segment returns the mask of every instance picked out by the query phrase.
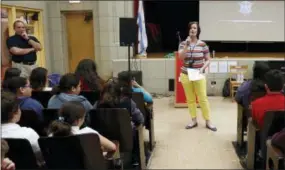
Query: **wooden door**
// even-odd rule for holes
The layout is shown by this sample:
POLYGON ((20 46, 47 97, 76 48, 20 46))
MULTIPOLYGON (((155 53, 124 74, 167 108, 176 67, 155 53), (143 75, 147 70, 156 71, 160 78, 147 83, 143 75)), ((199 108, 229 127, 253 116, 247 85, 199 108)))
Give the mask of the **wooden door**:
POLYGON ((93 23, 93 19, 89 20, 90 21, 85 21, 85 18, 86 12, 73 12, 71 13, 67 13, 65 14, 66 18, 67 40, 68 46, 68 56, 69 68, 69 72, 74 72, 80 60, 88 58, 93 60, 95 59, 94 46, 94 40, 93 23))

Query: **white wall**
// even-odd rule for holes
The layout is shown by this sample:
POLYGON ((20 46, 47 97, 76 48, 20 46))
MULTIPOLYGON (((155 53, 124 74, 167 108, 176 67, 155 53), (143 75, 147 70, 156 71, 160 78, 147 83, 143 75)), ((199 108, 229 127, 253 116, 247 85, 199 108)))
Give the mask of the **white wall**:
MULTIPOLYGON (((137 66, 137 69, 142 71, 142 79, 144 88, 152 93, 163 94, 168 94, 171 92, 168 90, 169 84, 169 79, 175 79, 175 59, 138 59, 136 60, 132 60, 132 66, 131 70, 136 70, 135 65, 135 61, 137 66)), ((225 80, 229 77, 229 73, 206 73, 207 85, 207 90, 208 94, 213 94, 217 96, 221 96, 225 80), (217 81, 214 89, 211 88, 211 81, 217 81)), ((248 65, 248 70, 246 74, 245 73, 245 78, 252 78, 252 68, 255 61, 263 61, 274 60, 283 61, 282 58, 247 58, 249 59, 241 58, 231 58, 225 59, 221 58, 221 59, 216 58, 211 61, 237 61, 237 65, 248 65)), ((119 72, 124 71, 127 66, 127 59, 113 60, 113 65, 116 65, 113 72, 113 76, 116 77, 119 72)))
POLYGON ((61 15, 61 11, 70 11, 89 10, 93 10, 94 31, 95 53, 95 60, 98 66, 100 75, 104 77, 111 76, 113 68, 112 61, 114 59, 127 59, 127 47, 119 47, 119 17, 133 17, 133 1, 83 1, 77 4, 71 4, 67 1, 47 1, 48 7, 48 18, 50 22, 49 29, 49 35, 51 38, 51 51, 52 59, 54 63, 53 70, 60 73, 64 73, 68 70, 67 57, 67 44, 64 37, 66 31, 63 26, 64 22, 61 15))
POLYGON ((49 32, 48 27, 49 23, 48 20, 47 7, 47 3, 43 1, 1 1, 1 4, 8 5, 24 7, 31 8, 39 9, 43 10, 43 14, 44 34, 44 44, 46 60, 46 66, 49 70, 51 69, 50 50, 50 42, 48 32, 49 32))

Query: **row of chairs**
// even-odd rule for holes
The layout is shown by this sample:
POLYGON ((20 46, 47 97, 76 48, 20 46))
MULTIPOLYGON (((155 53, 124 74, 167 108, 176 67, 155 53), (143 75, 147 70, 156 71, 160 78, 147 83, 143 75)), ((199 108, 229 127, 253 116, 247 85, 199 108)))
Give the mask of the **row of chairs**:
MULTIPOLYGON (((125 130, 130 128, 119 127, 120 124, 112 125, 116 120, 117 118, 120 123, 119 119, 123 119, 120 121, 127 120, 130 124, 129 113, 127 113, 128 117, 124 119, 123 114, 117 114, 118 117, 115 119, 116 111, 111 109, 95 109, 90 111, 91 119, 91 127, 95 129, 103 135, 112 140, 120 141, 120 150, 125 152, 124 162, 127 166, 130 165, 130 148, 132 148, 132 134, 124 132, 121 136, 117 136, 121 133, 115 132, 115 130, 123 129, 125 130), (124 134, 129 134, 129 136, 124 136, 124 134), (106 113, 110 112, 109 117, 106 113), (98 115, 102 115, 100 118, 98 115), (108 117, 102 117, 104 115, 108 117), (129 143, 123 143, 127 141, 129 143), (109 129, 112 127, 114 129, 109 129), (101 114, 99 113, 104 112, 101 114), (109 127, 106 126, 109 125, 109 127)), ((58 118, 58 109, 44 109, 43 112, 44 118, 43 123, 39 120, 37 115, 34 111, 30 110, 22 110, 22 114, 21 119, 18 123, 22 126, 30 127, 36 130, 40 136, 45 137, 47 134, 47 129, 49 124, 54 120, 58 118)), ((133 93, 133 99, 137 104, 137 105, 144 115, 146 121, 148 125, 145 127, 149 130, 149 134, 150 144, 149 142, 150 151, 153 151, 155 144, 154 131, 153 116, 152 112, 148 112, 145 107, 142 93, 133 93)), ((140 161, 140 168, 144 170, 146 166, 145 161, 146 163, 144 152, 144 146, 143 133, 142 126, 137 129, 137 136, 139 137, 140 161)), ((52 94, 49 92, 42 92, 45 94, 52 94)), ((44 98, 46 99, 48 97, 40 97, 41 99, 44 98)), ((128 123, 124 123, 121 125, 128 124, 128 123)), ((23 162, 28 162, 27 160, 23 162)))
POLYGON ((248 119, 249 115, 251 114, 251 110, 243 108, 241 105, 238 105, 237 124, 237 149, 240 154, 246 154, 246 160, 245 165, 247 169, 254 169, 258 168, 265 169, 279 169, 283 167, 285 162, 284 156, 281 151, 271 145, 270 139, 275 133, 280 131, 284 128, 285 124, 285 111, 270 111, 266 112, 264 120, 264 125, 262 129, 258 129, 254 121, 250 118, 248 119), (261 160, 257 160, 258 150, 261 149, 261 160))
MULTIPOLYGON (((149 130, 150 150, 152 151, 155 145, 154 124, 153 115, 153 111, 148 111, 146 108, 142 93, 134 92, 132 94, 132 98, 137 105, 137 106, 143 114, 144 115, 146 128, 149 130)), ((32 98, 33 98, 41 103, 45 107, 43 108, 47 108, 48 102, 50 98, 51 98, 53 94, 49 91, 33 91, 32 94, 32 98)), ((93 106, 100 98, 100 92, 98 91, 82 91, 81 90, 80 95, 84 96, 93 106)), ((44 120, 48 120, 43 123, 44 128, 45 126, 46 128, 49 122, 50 124, 50 120, 54 120, 54 114, 55 110, 51 109, 44 109, 43 112, 44 116, 44 120)), ((36 119, 36 115, 32 116, 31 118, 32 113, 25 114, 24 112, 23 119, 23 121, 19 122, 24 126, 26 126, 27 119, 36 119), (26 118, 25 115, 30 115, 26 118)), ((42 125, 38 123, 34 126, 36 129, 41 128, 42 125)), ((36 131, 40 133, 38 134, 43 134, 43 136, 45 132, 40 131, 36 131)), ((30 124, 31 120, 27 122, 30 124)), ((32 122, 38 122, 33 120, 32 122)), ((30 112, 32 111, 28 111, 26 112, 30 112)))
MULTIPOLYGON (((110 168, 110 166, 102 156, 102 152, 97 135, 87 134, 88 135, 83 135, 64 137, 41 137, 38 141, 46 163, 44 168, 51 169, 102 169, 102 170, 110 168)), ((92 110, 91 116, 91 127, 107 138, 118 143, 119 150, 120 170, 125 166, 129 168, 133 146, 133 135, 132 126, 130 121, 129 112, 125 109, 116 108, 112 109, 100 109, 92 110)), ((8 157, 15 162, 17 169, 38 169, 41 167, 38 166, 30 144, 27 140, 21 139, 6 139, 10 147, 8 154, 8 157)), ((140 169, 146 169, 146 164, 144 151, 143 126, 139 126, 136 130, 139 143, 139 157, 140 169)), ((119 164, 111 164, 113 168, 119 164)))
POLYGON ((40 138, 38 141, 40 147, 46 164, 44 166, 40 166, 37 162, 36 157, 34 153, 28 140, 26 139, 16 139, 8 138, 4 139, 9 143, 10 149, 7 155, 16 165, 17 169, 90 169, 94 168, 103 169, 107 169, 107 160, 104 160, 100 146, 98 135, 94 134, 85 134, 83 135, 71 136, 59 138, 54 137, 52 138, 40 138))

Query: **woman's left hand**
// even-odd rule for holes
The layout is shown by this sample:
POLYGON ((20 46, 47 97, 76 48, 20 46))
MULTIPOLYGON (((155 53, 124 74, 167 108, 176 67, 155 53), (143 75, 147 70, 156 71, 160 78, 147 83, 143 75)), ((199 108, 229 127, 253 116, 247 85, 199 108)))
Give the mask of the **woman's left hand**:
POLYGON ((204 72, 204 68, 200 68, 199 71, 200 74, 203 74, 204 72))

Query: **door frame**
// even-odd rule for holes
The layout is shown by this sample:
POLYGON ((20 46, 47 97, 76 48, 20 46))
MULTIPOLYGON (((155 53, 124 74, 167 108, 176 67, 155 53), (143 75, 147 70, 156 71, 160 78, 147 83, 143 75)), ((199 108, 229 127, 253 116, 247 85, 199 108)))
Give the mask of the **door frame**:
POLYGON ((96 62, 96 50, 95 31, 95 19, 93 10, 65 10, 61 11, 61 18, 62 26, 64 31, 63 36, 63 45, 64 65, 64 69, 66 73, 70 72, 69 65, 69 59, 68 44, 69 46, 67 39, 68 39, 67 36, 68 36, 67 33, 66 18, 66 14, 77 13, 89 12, 92 13, 93 17, 93 32, 94 52, 93 61, 96 62))

